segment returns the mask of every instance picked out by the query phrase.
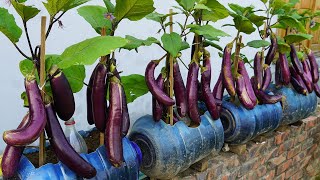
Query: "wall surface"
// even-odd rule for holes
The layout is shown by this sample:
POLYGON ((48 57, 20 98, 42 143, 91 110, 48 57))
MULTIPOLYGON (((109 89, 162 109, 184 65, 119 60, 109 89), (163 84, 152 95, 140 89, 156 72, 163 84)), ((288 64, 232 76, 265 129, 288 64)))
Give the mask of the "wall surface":
MULTIPOLYGON (((23 78, 19 71, 19 61, 23 59, 10 42, 3 34, 0 34, 0 43, 1 65, 0 78, 2 76, 0 92, 0 110, 1 118, 0 135, 6 130, 16 128, 27 110, 22 107, 22 101, 19 95, 24 91, 23 78)), ((61 54, 65 48, 73 44, 92 37, 97 36, 94 30, 78 15, 76 10, 70 10, 62 19, 64 25, 64 29, 54 27, 50 36, 47 41, 47 54, 61 54)), ((158 58, 162 56, 164 52, 157 46, 143 47, 139 49, 139 53, 124 50, 116 54, 118 61, 118 69, 123 71, 123 75, 136 74, 144 74, 144 70, 149 60, 158 58)), ((158 31, 160 25, 148 20, 144 19, 138 22, 123 21, 120 25, 116 34, 123 37, 128 34, 140 38, 145 38, 152 36, 159 38, 158 31)), ((146 114, 151 114, 151 96, 149 93, 128 105, 132 123, 138 118, 146 114)), ((76 111, 74 116, 77 122, 77 129, 87 130, 93 127, 87 124, 86 117, 86 108, 85 89, 75 95, 76 99, 76 111)), ((31 38, 33 46, 38 45, 40 37, 40 16, 48 14, 42 13, 28 23, 31 38)), ((221 59, 218 55, 218 51, 214 49, 209 49, 212 57, 212 66, 213 70, 212 84, 216 82, 221 66, 221 59)), ((168 12, 169 8, 177 4, 173 0, 154 0, 158 12, 163 13, 168 12)), ((244 1, 226 0, 218 0, 223 4, 227 6, 228 3, 240 3, 244 6, 253 5, 260 9, 264 8, 263 4, 259 1, 251 0, 244 1)), ((14 11, 13 7, 9 7, 4 1, 0 1, 0 7, 8 8, 14 15, 18 24, 22 26, 22 22, 14 11)), ((24 34, 17 45, 26 52, 28 52, 28 45, 24 34)), ((245 48, 242 53, 247 55, 249 59, 253 59, 256 49, 245 48)), ((259 34, 256 32, 249 36, 244 35, 243 39, 245 43, 255 39, 259 39, 259 34)), ((224 24, 232 22, 231 17, 217 22, 212 25, 218 29, 224 24)), ((33 4, 38 8, 42 10, 45 9, 40 1, 32 0, 28 0, 28 4, 33 4)), ((222 27, 223 30, 233 36, 237 35, 236 32, 232 27, 222 27)), ((182 59, 187 63, 189 62, 190 50, 183 51, 182 59)), ((227 37, 221 39, 220 45, 223 47, 233 38, 227 37)), ((90 66, 86 67, 86 75, 90 76, 94 66, 90 66)), ((1 137, 0 142, 0 155, 6 146, 1 137)), ((103 0, 92 0, 89 4, 98 4, 103 5, 103 0)), ((175 21, 182 21, 183 16, 175 16, 175 21)), ((185 78, 187 74, 186 69, 182 69, 182 74, 185 78)), ((192 37, 188 37, 188 41, 192 41, 192 37)), ((174 26, 175 29, 179 30, 179 26, 174 26)), ((86 82, 89 81, 87 76, 86 82)))

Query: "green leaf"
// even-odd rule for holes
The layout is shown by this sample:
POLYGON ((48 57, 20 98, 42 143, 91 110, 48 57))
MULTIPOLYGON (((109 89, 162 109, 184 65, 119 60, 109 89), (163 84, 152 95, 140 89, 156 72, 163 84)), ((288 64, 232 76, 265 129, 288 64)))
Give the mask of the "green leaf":
POLYGON ((248 19, 258 27, 262 26, 264 24, 264 20, 268 19, 267 18, 263 16, 259 16, 252 13, 253 14, 249 14, 247 17, 248 19))
POLYGON ((250 34, 256 30, 253 26, 252 22, 250 20, 243 16, 237 15, 239 16, 234 17, 234 20, 233 18, 235 25, 236 29, 241 32, 248 34, 250 34))
POLYGON ((315 21, 315 25, 310 28, 312 31, 316 31, 319 30, 320 27, 320 23, 316 22, 315 21))
POLYGON ((23 105, 24 107, 28 107, 29 105, 27 95, 25 91, 22 93, 21 94, 21 98, 23 101, 23 105))
POLYGON ((285 24, 285 25, 290 27, 292 28, 296 28, 299 32, 306 33, 306 29, 305 28, 302 24, 301 22, 300 22, 296 19, 291 16, 285 15, 281 16, 279 16, 278 20, 281 24, 285 24))
POLYGON ((153 44, 154 43, 160 43, 157 39, 153 37, 149 37, 149 38, 145 40, 139 39, 129 35, 125 35, 127 36, 125 37, 128 41, 128 43, 122 48, 125 49, 129 50, 136 49, 141 46, 149 46, 153 44))
POLYGON ((77 93, 78 92, 83 88, 83 84, 85 77, 85 67, 82 65, 75 65, 68 68, 62 70, 68 80, 68 81, 73 92, 73 93, 77 93))
POLYGON ((305 56, 304 52, 302 52, 298 51, 297 54, 299 60, 305 59, 304 58, 304 54, 305 56))
POLYGON ((64 7, 62 11, 64 11, 64 12, 74 8, 83 4, 90 1, 91 0, 73 0, 69 5, 64 7))
POLYGON ((204 37, 210 40, 219 40, 219 37, 231 36, 229 34, 225 33, 225 32, 215 28, 213 26, 209 25, 200 26, 196 25, 189 25, 186 27, 190 27, 190 31, 196 33, 196 34, 206 36, 204 37))
POLYGON ((247 46, 255 48, 267 47, 267 46, 271 45, 271 43, 267 41, 263 40, 254 40, 249 42, 248 41, 247 46))
POLYGON ((261 0, 261 3, 262 1, 265 5, 268 1, 269 0, 261 0))
POLYGON ((141 75, 137 74, 131 74, 133 75, 125 76, 121 76, 121 81, 123 85, 126 95, 127 99, 127 103, 131 103, 132 102, 139 97, 144 95, 149 92, 149 90, 145 82, 145 77, 141 75))
POLYGON ((3 8, 0 7, 0 32, 2 32, 11 42, 16 43, 18 42, 22 34, 22 30, 18 27, 15 21, 15 19, 13 15, 9 13, 7 9, 3 8))
POLYGON ((165 19, 166 15, 165 14, 161 14, 157 12, 154 12, 149 14, 144 18, 151 20, 161 23, 165 21, 166 17, 165 19))
POLYGON ((203 10, 212 11, 209 7, 203 4, 196 4, 194 7, 194 9, 198 9, 203 10))
POLYGON ((182 41, 181 47, 180 51, 190 48, 189 42, 188 44, 186 41, 182 41))
POLYGON ((221 4, 216 0, 209 0, 205 5, 211 9, 211 11, 205 10, 203 11, 202 15, 202 19, 205 21, 210 21, 215 22, 221 19, 223 19, 229 16, 229 11, 221 4))
POLYGON ((285 53, 290 52, 291 49, 289 45, 285 42, 283 42, 285 41, 279 38, 277 38, 278 49, 280 53, 284 54, 285 53))
POLYGON ((275 25, 271 26, 271 28, 284 29, 288 28, 287 27, 285 24, 277 23, 275 25))
POLYGON ((159 40, 155 39, 157 38, 151 37, 149 37, 145 40, 144 40, 143 44, 147 46, 149 46, 153 44, 159 44, 160 43, 159 40))
POLYGON ((231 9, 239 15, 243 15, 244 16, 245 14, 252 13, 252 12, 254 8, 254 6, 251 6, 253 5, 247 7, 243 7, 237 4, 229 3, 231 4, 228 4, 231 9))
POLYGON ((176 0, 180 6, 182 6, 184 10, 188 11, 192 9, 194 7, 196 0, 176 0))
POLYGON ((115 9, 115 7, 111 2, 110 0, 103 0, 105 4, 105 5, 109 12, 114 13, 115 9))
POLYGON ((104 7, 100 6, 96 6, 90 5, 89 6, 85 6, 81 7, 77 10, 79 15, 83 17, 95 30, 98 34, 101 34, 101 30, 104 26, 107 30, 107 34, 109 34, 112 28, 112 24, 110 20, 105 18, 105 16, 104 16, 108 11, 108 9, 104 7))
POLYGON ((116 0, 115 15, 116 19, 119 21, 120 21, 125 18, 127 18, 132 21, 136 21, 141 19, 155 10, 155 9, 153 6, 154 3, 153 0, 116 0))
POLYGON ((40 10, 31 6, 27 6, 21 3, 15 2, 17 1, 12 0, 11 2, 16 11, 20 16, 24 22, 26 22, 36 16, 40 11, 40 10))
POLYGON ((309 40, 314 36, 307 34, 291 34, 284 37, 284 38, 288 44, 290 44, 300 42, 304 40, 309 40))
POLYGON ((19 67, 20 71, 23 76, 26 77, 26 75, 30 75, 31 74, 34 67, 34 65, 32 61, 26 59, 21 61, 20 60, 19 67))
POLYGON ((79 43, 73 45, 69 47, 62 53, 61 57, 62 61, 57 65, 61 68, 67 68, 73 65, 90 65, 94 63, 99 57, 107 55, 114 51, 115 49, 120 48, 126 45, 128 41, 123 38, 119 37, 103 36, 99 36, 97 37, 91 38, 83 41, 79 43))
POLYGON ((223 48, 219 45, 211 41, 205 40, 204 43, 205 46, 211 46, 221 51, 223 51, 223 48))
POLYGON ((174 57, 176 57, 180 51, 181 49, 182 44, 182 40, 179 34, 178 34, 174 32, 169 34, 164 34, 161 38, 163 45, 164 49, 168 52, 174 57))
POLYGON ((43 2, 44 5, 50 15, 51 16, 53 17, 55 15, 59 12, 62 11, 70 5, 71 5, 72 1, 68 0, 47 0, 47 2, 43 2))

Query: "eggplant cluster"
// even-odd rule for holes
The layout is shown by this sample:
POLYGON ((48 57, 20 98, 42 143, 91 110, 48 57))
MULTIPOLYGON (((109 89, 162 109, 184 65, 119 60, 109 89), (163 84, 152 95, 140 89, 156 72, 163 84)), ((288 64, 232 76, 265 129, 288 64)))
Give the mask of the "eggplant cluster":
POLYGON ((100 132, 105 133, 105 144, 107 152, 107 156, 112 165, 116 167, 120 167, 123 162, 123 155, 122 138, 127 135, 130 125, 130 119, 127 105, 125 92, 123 86, 122 86, 120 77, 115 65, 115 60, 112 59, 108 61, 100 61, 96 66, 90 78, 89 84, 87 88, 87 119, 89 124, 95 124, 96 127, 100 132), (107 95, 107 91, 109 91, 109 107, 106 99, 107 95))
POLYGON ((59 160, 80 176, 86 178, 91 178, 95 176, 96 172, 95 168, 81 157, 72 147, 67 140, 58 121, 57 114, 62 120, 67 121, 73 116, 75 109, 75 104, 72 91, 68 81, 61 70, 54 65, 49 72, 50 77, 50 81, 53 97, 53 102, 46 96, 43 100, 35 76, 27 76, 25 80, 25 89, 27 94, 29 105, 29 111, 16 130, 7 131, 3 133, 3 138, 7 145, 3 155, 2 168, 4 178, 9 178, 14 176, 18 167, 24 148, 38 139, 43 129, 45 129, 51 145, 59 160))

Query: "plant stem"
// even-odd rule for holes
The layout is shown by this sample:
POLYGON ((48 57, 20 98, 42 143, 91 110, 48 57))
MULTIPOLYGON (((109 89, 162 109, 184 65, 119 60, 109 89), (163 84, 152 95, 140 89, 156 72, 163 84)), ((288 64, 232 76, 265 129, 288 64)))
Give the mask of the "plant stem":
POLYGON ((32 58, 33 59, 35 59, 35 55, 33 51, 32 45, 30 39, 27 26, 27 22, 23 21, 23 24, 24 28, 28 43, 32 58))
MULTIPOLYGON (((238 64, 240 56, 240 52, 242 40, 242 36, 240 35, 238 39, 237 37, 236 46, 235 54, 234 59, 235 57, 234 62, 234 77, 236 77, 238 70, 238 64)), ((239 32, 238 33, 239 35, 239 32)))
POLYGON ((190 15, 191 14, 187 14, 186 17, 184 24, 183 29, 180 36, 185 36, 183 34, 185 33, 187 22, 190 15))
POLYGON ((27 59, 32 61, 32 58, 27 56, 17 45, 18 44, 13 43, 13 44, 15 47, 19 52, 19 53, 27 59))
POLYGON ((185 61, 181 61, 183 60, 179 57, 178 56, 179 61, 183 64, 186 69, 189 70, 188 66, 183 62, 185 61))
POLYGON ((64 12, 60 14, 56 19, 54 14, 54 16, 50 18, 50 23, 48 29, 46 33, 46 39, 47 39, 51 31, 54 24, 68 11, 64 11, 64 12))

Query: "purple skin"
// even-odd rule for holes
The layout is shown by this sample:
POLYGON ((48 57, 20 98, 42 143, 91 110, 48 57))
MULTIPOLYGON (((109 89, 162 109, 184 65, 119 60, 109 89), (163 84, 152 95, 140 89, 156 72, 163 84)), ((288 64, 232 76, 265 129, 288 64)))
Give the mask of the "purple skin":
POLYGON ((188 110, 187 102, 187 98, 186 89, 182 78, 179 66, 180 65, 176 62, 173 67, 174 85, 174 91, 176 100, 177 110, 179 114, 180 117, 186 117, 188 110))
POLYGON ((155 69, 159 62, 157 61, 151 61, 147 66, 145 73, 145 79, 149 90, 154 97, 161 103, 167 106, 171 106, 175 104, 174 100, 172 99, 158 86, 154 77, 154 73, 155 69))
POLYGON ((312 77, 312 81, 313 83, 317 83, 319 79, 319 75, 318 66, 316 59, 313 52, 310 49, 307 54, 310 64, 310 66, 312 77))
POLYGON ((206 69, 201 75, 201 84, 202 92, 204 97, 204 101, 209 112, 211 116, 214 120, 219 119, 220 115, 220 113, 217 107, 215 100, 215 98, 211 92, 210 86, 211 74, 211 68, 210 59, 209 57, 205 57, 204 66, 206 69))
MULTIPOLYGON (((281 101, 282 99, 282 95, 270 95, 266 93, 262 90, 257 90, 259 89, 254 88, 254 91, 259 101, 263 104, 274 104, 281 101)), ((252 84, 254 84, 254 80, 252 77, 251 80, 250 80, 252 84)))
POLYGON ((302 76, 304 72, 302 66, 302 65, 299 59, 298 58, 296 50, 293 44, 290 45, 291 50, 290 53, 291 61, 293 66, 297 72, 298 74, 302 76))
POLYGON ((231 54, 232 48, 228 45, 227 45, 224 50, 223 58, 222 67, 223 83, 224 86, 227 90, 230 96, 234 97, 236 94, 235 85, 231 69, 231 54))
POLYGON ((303 67, 305 74, 306 74, 309 81, 312 82, 312 75, 310 69, 310 65, 309 65, 307 60, 305 58, 302 62, 303 67))
MULTIPOLYGON (((163 105, 156 100, 156 98, 152 97, 153 117, 156 122, 160 121, 161 117, 162 119, 162 114, 164 109, 163 105)), ((161 73, 160 73, 156 81, 158 86, 163 89, 164 89, 164 79, 161 73)))
POLYGON ((97 65, 91 75, 88 86, 87 87, 86 95, 87 101, 87 118, 88 124, 92 125, 93 124, 94 124, 93 110, 92 107, 92 92, 93 82, 98 65, 97 65))
POLYGON ((48 137, 54 151, 58 159, 64 164, 78 175, 85 178, 92 178, 96 175, 96 171, 94 167, 89 163, 86 161, 75 151, 66 138, 58 120, 55 112, 51 104, 47 104, 49 105, 46 105, 46 110, 48 118, 48 121, 46 127, 46 133, 48 137))
POLYGON ((250 110, 254 108, 255 105, 251 100, 248 94, 246 89, 246 85, 245 80, 243 76, 239 74, 236 78, 236 89, 238 97, 241 103, 245 108, 250 110))
POLYGON ((263 82, 261 90, 264 91, 269 87, 272 77, 271 69, 269 65, 268 67, 267 67, 264 69, 264 73, 263 82))
POLYGON ((189 113, 189 116, 193 122, 200 124, 201 121, 200 116, 198 109, 198 80, 199 66, 197 63, 193 62, 189 65, 189 67, 186 90, 187 90, 187 97, 189 113))
POLYGON ((313 85, 312 80, 308 78, 308 76, 306 72, 304 72, 302 76, 301 74, 300 76, 304 83, 309 93, 312 93, 313 89, 313 85))
POLYGON ((320 88, 317 83, 314 83, 314 90, 317 96, 320 97, 320 88))
POLYGON ((99 63, 96 68, 96 72, 94 76, 93 84, 92 89, 92 105, 94 121, 95 125, 100 132, 104 132, 105 130, 106 121, 107 117, 107 109, 106 96, 106 92, 108 88, 108 83, 106 80, 108 69, 108 67, 104 64, 100 62, 99 63))
POLYGON ((281 73, 280 65, 280 61, 279 60, 276 62, 275 73, 275 81, 276 87, 281 87, 282 86, 281 73))
POLYGON ((54 103, 54 107, 60 119, 67 121, 72 117, 75 111, 75 102, 72 90, 69 83, 67 79, 62 71, 61 71, 57 74, 50 78, 50 82, 53 96, 54 103))
POLYGON ((14 146, 25 146, 30 144, 34 142, 40 135, 46 124, 46 114, 43 102, 42 101, 41 95, 36 80, 30 80, 30 81, 26 79, 25 82, 25 86, 29 104, 30 119, 30 123, 27 127, 14 130, 6 131, 4 132, 3 137, 4 141, 9 145, 14 146))
POLYGON ((246 70, 244 62, 242 60, 240 61, 239 62, 238 67, 238 71, 243 77, 245 81, 245 85, 247 93, 248 93, 249 97, 254 105, 258 104, 257 103, 257 99, 251 83, 250 80, 249 76, 246 70))
POLYGON ((290 73, 289 66, 287 58, 285 54, 279 53, 279 59, 280 67, 282 84, 284 85, 288 85, 290 82, 290 73))
MULTIPOLYGON (((13 177, 15 174, 19 165, 20 159, 25 148, 24 146, 18 147, 7 145, 5 149, 3 154, 1 166, 4 179, 7 179, 13 177)), ((17 129, 24 128, 28 126, 30 121, 29 114, 30 113, 27 113, 20 124, 17 129)))
POLYGON ((289 69, 290 69, 291 77, 291 81, 290 81, 296 91, 301 94, 307 95, 308 91, 305 84, 304 83, 301 77, 300 76, 292 66, 290 66, 289 69))
POLYGON ((225 89, 223 85, 222 77, 222 73, 220 73, 218 80, 215 85, 213 90, 212 93, 216 100, 217 106, 217 108, 219 112, 220 113, 222 109, 222 103, 223 93, 225 89))
POLYGON ((265 59, 265 64, 270 65, 272 62, 276 54, 277 49, 278 45, 277 44, 277 40, 275 36, 273 38, 271 35, 271 44, 269 50, 265 59))
POLYGON ((261 52, 257 52, 254 59, 254 71, 255 79, 254 77, 255 83, 255 88, 260 89, 261 89, 263 81, 263 69, 261 63, 262 61, 261 52))
POLYGON ((114 167, 119 167, 122 165, 123 161, 123 153, 122 138, 121 134, 122 120, 122 92, 121 94, 122 87, 120 83, 120 81, 117 77, 113 76, 110 80, 109 96, 110 104, 108 114, 108 118, 106 126, 105 135, 105 145, 108 159, 114 167))

